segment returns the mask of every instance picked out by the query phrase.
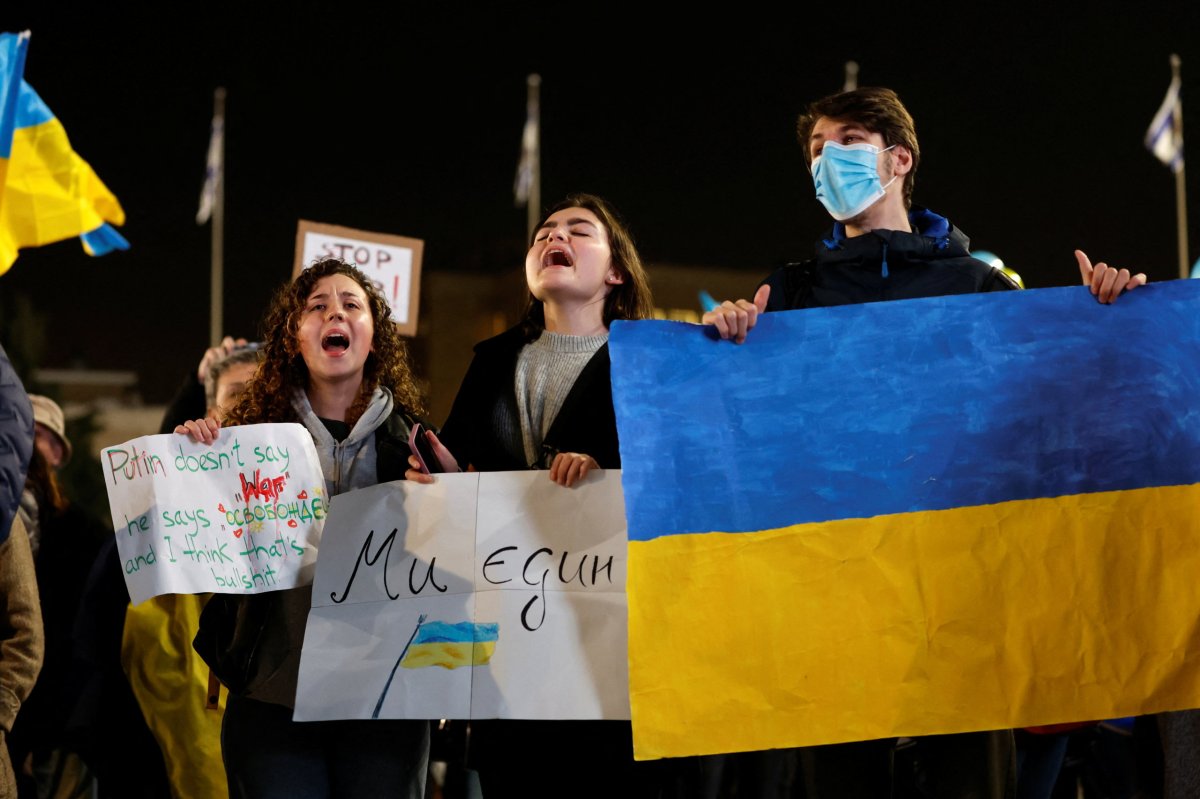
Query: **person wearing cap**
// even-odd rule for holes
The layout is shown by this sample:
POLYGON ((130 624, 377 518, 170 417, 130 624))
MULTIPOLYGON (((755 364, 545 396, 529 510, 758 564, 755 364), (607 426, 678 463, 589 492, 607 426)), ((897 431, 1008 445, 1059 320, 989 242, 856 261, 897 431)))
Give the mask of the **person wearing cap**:
POLYGON ((33 409, 35 445, 52 468, 60 469, 68 463, 72 455, 72 446, 65 433, 65 418, 62 408, 50 398, 42 395, 30 394, 29 399, 33 409))
POLYGON ((34 424, 34 443, 22 503, 25 532, 31 546, 44 631, 44 664, 35 686, 17 717, 8 741, 23 794, 33 789, 39 795, 75 795, 75 791, 86 791, 93 779, 69 725, 81 697, 80 665, 75 654, 74 631, 82 602, 83 588, 103 543, 113 535, 104 525, 67 497, 56 473, 71 459, 72 446, 66 435, 62 407, 44 395, 29 395, 34 424))

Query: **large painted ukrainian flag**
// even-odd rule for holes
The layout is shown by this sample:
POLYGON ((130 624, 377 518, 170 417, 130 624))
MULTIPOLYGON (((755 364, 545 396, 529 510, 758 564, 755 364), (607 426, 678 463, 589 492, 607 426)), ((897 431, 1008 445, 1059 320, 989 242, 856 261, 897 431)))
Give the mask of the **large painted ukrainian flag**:
POLYGON ((29 33, 0 35, 0 275, 10 268, 20 248, 39 246, 79 235, 88 254, 102 255, 117 249, 128 249, 128 242, 109 224, 122 225, 126 217, 118 201, 84 160, 73 151, 63 126, 22 76, 29 38, 29 33))
POLYGON ((642 759, 1067 722, 1200 706, 1200 283, 1181 281, 1146 287, 1101 307, 1084 287, 940 298, 765 315, 742 347, 713 339, 706 328, 666 322, 614 323, 611 347, 630 541, 628 576, 631 699, 636 755, 642 759))

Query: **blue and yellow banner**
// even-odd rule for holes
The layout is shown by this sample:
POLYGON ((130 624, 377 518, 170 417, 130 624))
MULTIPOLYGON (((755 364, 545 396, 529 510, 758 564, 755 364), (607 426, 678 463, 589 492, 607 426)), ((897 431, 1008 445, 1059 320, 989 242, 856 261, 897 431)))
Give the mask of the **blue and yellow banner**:
POLYGON ((73 151, 63 126, 23 77, 29 34, 0 34, 0 275, 10 268, 21 248, 36 247, 79 235, 89 255, 103 255, 116 249, 128 249, 128 243, 111 225, 122 225, 126 218, 118 201, 84 160, 73 151))
POLYGON ((630 540, 628 575, 631 701, 637 757, 652 758, 1048 724, 1200 706, 1200 409, 1200 286, 1184 281, 1145 287, 1103 307, 1083 287, 939 298, 764 315, 743 346, 716 340, 707 328, 667 322, 615 323, 610 341, 630 540))

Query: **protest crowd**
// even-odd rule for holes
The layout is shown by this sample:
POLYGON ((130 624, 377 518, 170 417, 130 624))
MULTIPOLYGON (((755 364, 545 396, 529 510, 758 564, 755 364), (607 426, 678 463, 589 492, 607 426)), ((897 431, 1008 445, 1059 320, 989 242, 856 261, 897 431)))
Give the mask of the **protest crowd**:
MULTIPOLYGON (((4 640, 0 645, 0 759, 0 796, 43 797, 808 797, 1128 798, 1200 796, 1200 717, 1193 711, 1009 730, 991 730, 635 761, 632 724, 621 720, 430 719, 295 720, 302 644, 314 599, 312 584, 256 593, 163 594, 132 605, 112 533, 70 500, 57 474, 74 453, 61 407, 51 398, 22 392, 6 361, 3 387, 5 452, 0 587, 4 640)), ((652 317, 649 277, 625 223, 609 201, 581 192, 548 207, 531 238, 525 261, 527 307, 520 325, 480 343, 446 420, 428 419, 407 349, 384 295, 362 271, 338 259, 319 259, 276 292, 256 341, 230 338, 177 364, 187 377, 156 432, 209 446, 230 426, 269 423, 299 423, 311 438, 328 498, 397 480, 435 486, 445 473, 538 470, 567 493, 602 471, 622 468, 607 341, 612 323, 652 317)), ((894 91, 865 87, 815 100, 799 118, 797 132, 818 198, 833 220, 811 258, 774 271, 744 297, 725 300, 703 315, 716 347, 751 347, 763 313, 1018 290, 1017 278, 972 256, 967 237, 945 215, 913 204, 915 177, 922 155, 912 118, 894 91)), ((1119 303, 1147 278, 1074 252, 1082 282, 1100 304, 1119 303)))

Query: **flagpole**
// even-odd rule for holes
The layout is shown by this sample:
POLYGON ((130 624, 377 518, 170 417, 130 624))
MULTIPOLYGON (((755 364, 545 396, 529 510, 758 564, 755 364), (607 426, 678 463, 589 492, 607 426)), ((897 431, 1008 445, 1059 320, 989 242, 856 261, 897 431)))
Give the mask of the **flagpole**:
POLYGON ((845 63, 843 92, 855 91, 858 87, 858 80, 859 66, 856 61, 851 60, 845 63))
MULTIPOLYGON (((223 130, 218 142, 219 153, 217 154, 218 174, 214 176, 214 187, 215 193, 211 221, 211 274, 210 341, 213 346, 219 346, 224 334, 223 311, 223 239, 224 197, 224 138, 223 130)), ((223 87, 218 87, 214 93, 214 125, 224 127, 226 91, 223 87)))
POLYGON ((533 148, 531 169, 532 177, 527 204, 527 237, 532 237, 536 226, 539 222, 542 208, 541 198, 540 145, 540 75, 535 73, 527 76, 527 115, 534 121, 538 134, 533 148))
MULTIPOLYGON (((1188 278, 1190 273, 1188 251, 1187 216, 1186 187, 1185 174, 1186 160, 1180 153, 1179 168, 1175 173, 1177 216, 1177 235, 1179 276, 1182 280, 1188 278)), ((1182 147, 1183 135, 1182 100, 1181 95, 1176 101, 1175 111, 1173 121, 1175 141, 1182 147)), ((1173 80, 1181 80, 1181 58, 1176 54, 1172 54, 1170 58, 1173 80)))
POLYGON ((420 614, 415 629, 405 645, 397 659, 391 671, 379 698, 374 708, 371 718, 377 720, 380 716, 381 710, 397 670, 403 660, 418 632, 422 624, 426 621, 427 614, 420 614))

